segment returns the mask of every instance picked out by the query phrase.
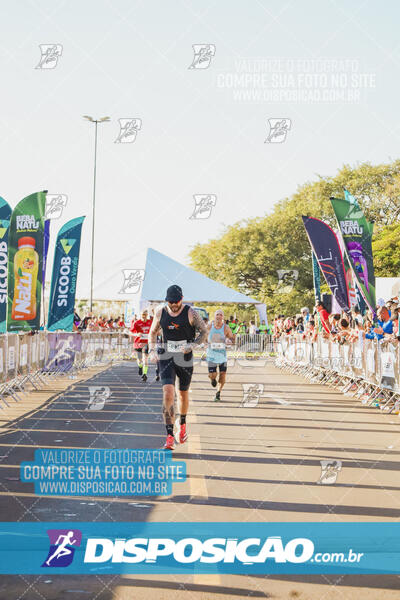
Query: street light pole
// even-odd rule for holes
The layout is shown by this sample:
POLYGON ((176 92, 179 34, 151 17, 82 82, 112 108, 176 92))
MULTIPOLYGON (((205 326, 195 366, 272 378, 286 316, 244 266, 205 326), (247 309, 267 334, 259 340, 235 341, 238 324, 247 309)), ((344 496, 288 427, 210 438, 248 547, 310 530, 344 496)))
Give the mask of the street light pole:
POLYGON ((97 158, 97 133, 98 123, 106 122, 111 119, 108 117, 104 117, 100 119, 93 119, 92 117, 85 115, 84 118, 95 124, 95 135, 94 158, 94 169, 93 190, 92 213, 92 223, 91 246, 91 264, 90 285, 90 289, 89 310, 91 314, 93 307, 93 284, 94 262, 94 248, 95 226, 95 210, 96 188, 96 180, 97 158))

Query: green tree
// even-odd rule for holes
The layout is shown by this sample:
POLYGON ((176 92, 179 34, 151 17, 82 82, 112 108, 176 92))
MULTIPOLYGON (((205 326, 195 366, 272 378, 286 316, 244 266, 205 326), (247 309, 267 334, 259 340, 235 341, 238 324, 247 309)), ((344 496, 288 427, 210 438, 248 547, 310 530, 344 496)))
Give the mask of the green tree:
POLYGON ((374 270, 376 276, 385 277, 396 277, 400 276, 400 223, 394 223, 384 228, 378 233, 373 241, 372 245, 374 260, 374 270))
POLYGON ((220 237, 203 244, 197 244, 190 253, 192 267, 218 281, 266 303, 270 312, 296 313, 301 305, 313 306, 313 291, 310 247, 301 218, 302 214, 322 219, 333 227, 337 226, 330 201, 330 196, 343 197, 343 187, 347 188, 358 200, 368 220, 375 222, 375 235, 379 236, 381 231, 397 222, 400 211, 400 159, 392 163, 374 166, 366 163, 353 167, 345 164, 335 176, 323 177, 319 175, 317 180, 303 185, 290 197, 277 202, 269 215, 240 222, 227 228, 220 237), (278 288, 278 270, 298 270, 298 278, 290 294, 280 294, 278 288))

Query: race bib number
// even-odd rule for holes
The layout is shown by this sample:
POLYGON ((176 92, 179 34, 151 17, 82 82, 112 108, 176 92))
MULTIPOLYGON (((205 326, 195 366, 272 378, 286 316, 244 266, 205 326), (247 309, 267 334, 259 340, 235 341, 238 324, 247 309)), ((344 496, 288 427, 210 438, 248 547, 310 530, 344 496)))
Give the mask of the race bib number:
POLYGON ((183 352, 184 348, 188 345, 186 341, 168 341, 167 344, 167 351, 170 352, 183 352))
POLYGON ((147 335, 149 334, 142 334, 144 333, 140 334, 140 339, 145 340, 147 340, 149 336, 147 335))
POLYGON ((223 343, 218 343, 214 342, 212 343, 211 344, 211 349, 214 350, 224 350, 225 348, 225 344, 223 343))

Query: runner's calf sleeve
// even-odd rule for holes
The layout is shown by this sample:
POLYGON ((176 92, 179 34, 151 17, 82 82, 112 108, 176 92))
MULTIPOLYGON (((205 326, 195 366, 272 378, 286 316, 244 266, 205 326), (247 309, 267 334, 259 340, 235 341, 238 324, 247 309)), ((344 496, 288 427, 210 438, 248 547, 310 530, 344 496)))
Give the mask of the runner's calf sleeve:
POLYGON ((173 435, 173 426, 172 424, 170 425, 166 425, 167 436, 168 435, 173 435))
POLYGON ((186 424, 186 414, 184 415, 181 414, 180 417, 180 425, 186 424))
POLYGON ((146 375, 148 371, 148 365, 144 365, 143 368, 143 374, 146 375))

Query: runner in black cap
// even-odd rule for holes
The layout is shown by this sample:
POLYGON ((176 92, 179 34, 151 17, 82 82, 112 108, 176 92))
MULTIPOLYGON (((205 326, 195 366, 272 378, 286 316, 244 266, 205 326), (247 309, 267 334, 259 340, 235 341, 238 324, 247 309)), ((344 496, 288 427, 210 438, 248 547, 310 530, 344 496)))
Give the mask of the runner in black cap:
POLYGON ((166 304, 160 306, 156 309, 149 335, 149 357, 151 362, 159 361, 161 381, 163 386, 163 412, 167 433, 167 437, 164 449, 174 450, 174 389, 176 376, 179 382, 180 430, 176 434, 176 439, 179 443, 183 443, 187 440, 186 425, 186 418, 189 402, 189 391, 193 370, 193 348, 205 341, 207 334, 206 327, 200 315, 188 305, 183 304, 183 296, 182 289, 177 285, 172 285, 167 289, 166 298, 166 304), (157 334, 161 329, 163 342, 156 352, 156 344, 157 334))

